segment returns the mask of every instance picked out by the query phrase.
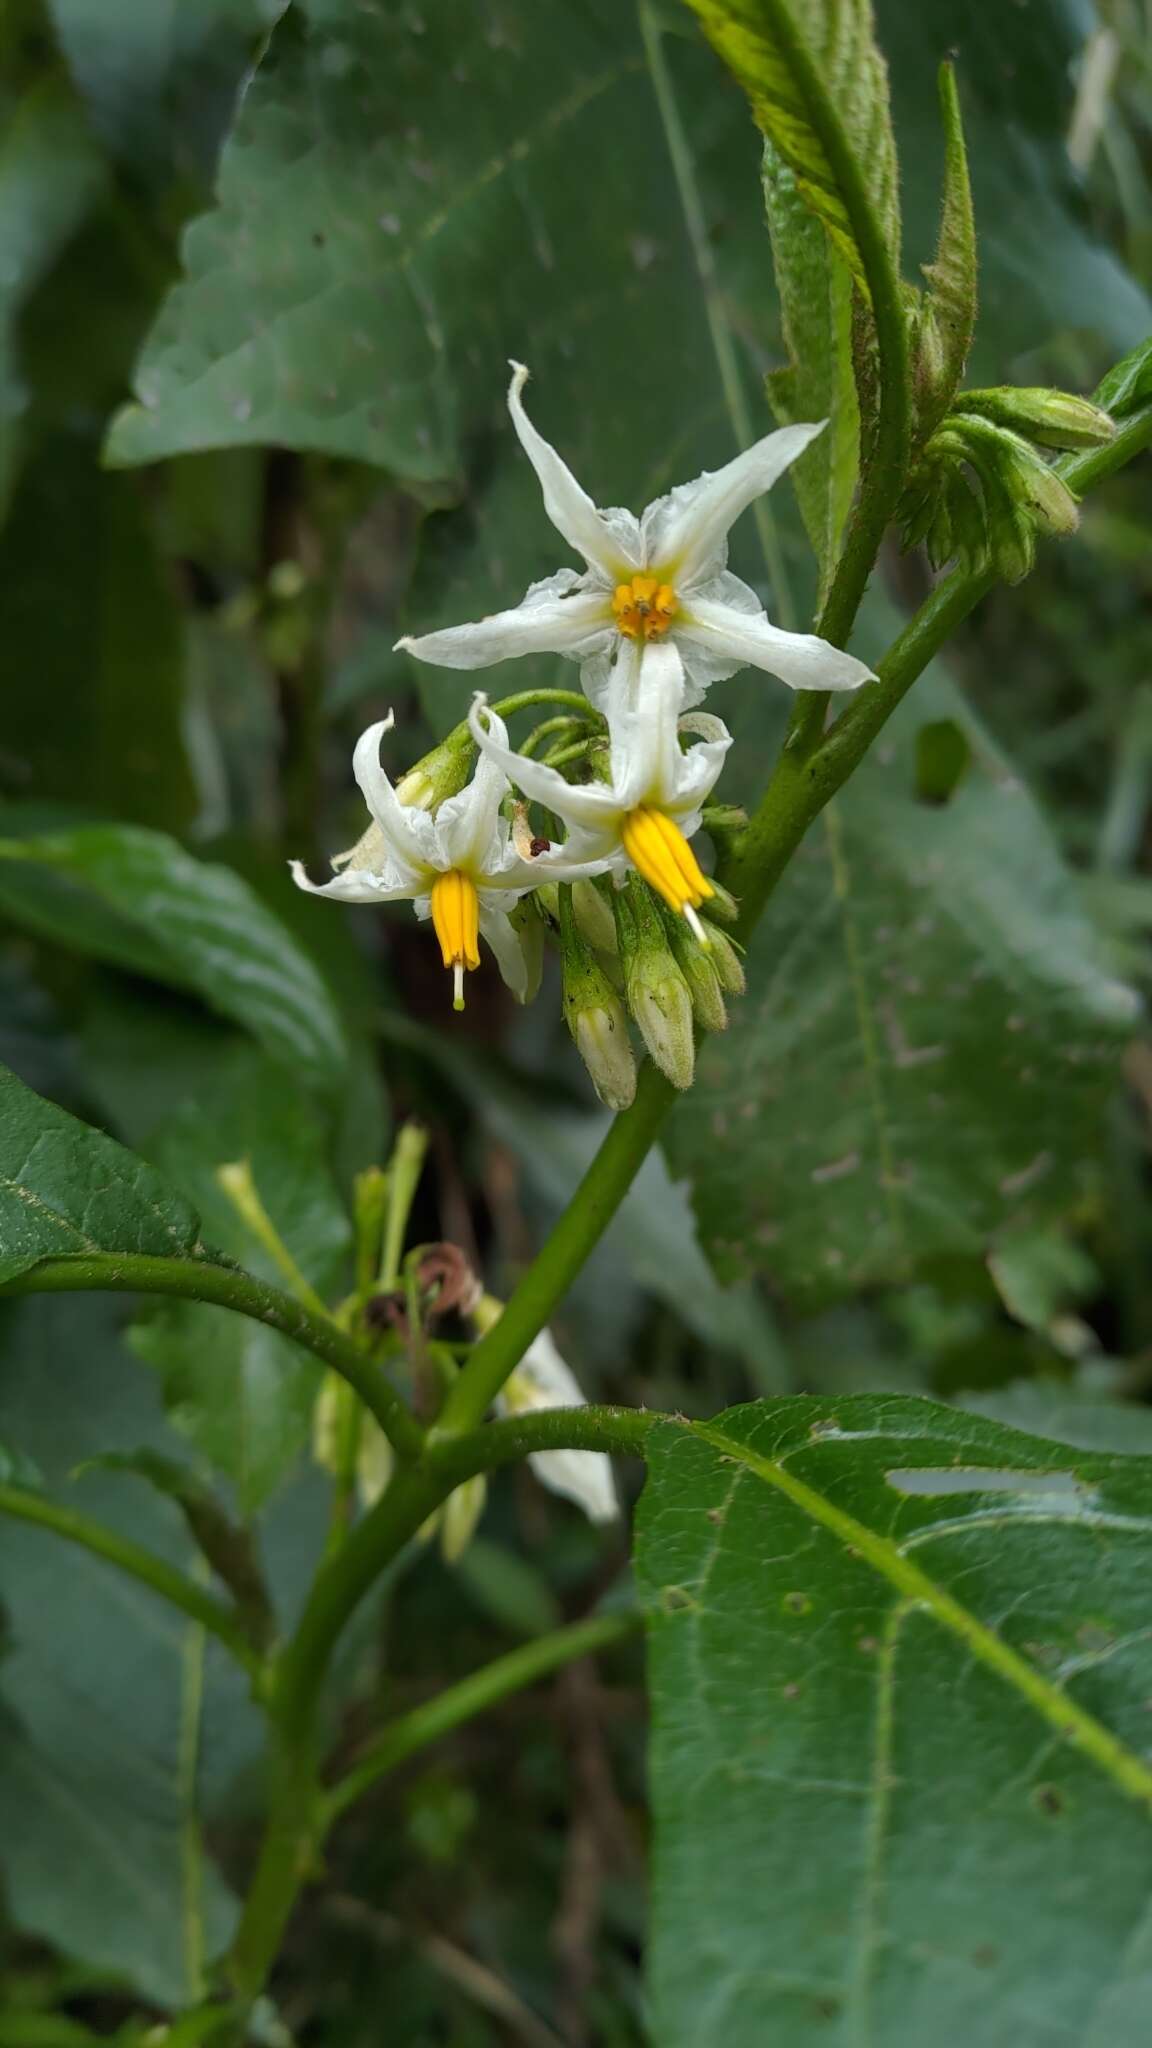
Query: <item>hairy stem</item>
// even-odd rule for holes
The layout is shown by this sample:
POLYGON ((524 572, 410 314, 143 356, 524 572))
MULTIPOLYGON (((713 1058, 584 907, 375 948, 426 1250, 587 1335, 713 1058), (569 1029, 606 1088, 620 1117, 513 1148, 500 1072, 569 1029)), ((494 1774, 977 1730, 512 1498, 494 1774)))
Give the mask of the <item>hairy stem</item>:
POLYGON ((44 1259, 0 1288, 0 1294, 97 1290, 172 1296, 225 1307, 275 1328, 316 1355, 352 1385, 403 1459, 418 1457, 424 1441, 424 1431, 372 1362, 332 1321, 313 1315, 290 1295, 240 1270, 203 1260, 116 1254, 44 1259))
POLYGON ((494 1705, 575 1660, 622 1641, 637 1630, 642 1618, 637 1611, 597 1616, 544 1635, 499 1658, 386 1726, 342 1779, 327 1793, 322 1806, 321 1824, 325 1829, 382 1777, 413 1754, 494 1705))
POLYGON ((42 1527, 108 1561, 210 1631, 230 1652, 254 1680, 260 1678, 261 1661, 234 1612, 195 1581, 162 1558, 84 1514, 25 1489, 0 1485, 0 1512, 42 1527))

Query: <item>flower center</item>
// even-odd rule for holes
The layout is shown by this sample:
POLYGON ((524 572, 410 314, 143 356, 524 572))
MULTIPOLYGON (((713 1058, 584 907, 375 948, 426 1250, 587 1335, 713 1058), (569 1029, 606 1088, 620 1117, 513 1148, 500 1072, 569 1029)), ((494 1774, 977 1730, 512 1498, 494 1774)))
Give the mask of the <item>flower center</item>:
POLYGON ((612 602, 612 610, 618 629, 626 638, 646 640, 663 637, 679 610, 674 588, 651 575, 639 574, 617 586, 612 602))
POLYGON ((644 804, 625 814, 621 824, 621 840, 629 859, 646 882, 661 895, 673 910, 685 916, 702 944, 708 941, 696 912, 699 906, 716 892, 703 872, 682 831, 664 811, 644 804))
POLYGON ((437 875, 431 890, 431 911, 433 924, 441 949, 444 967, 454 970, 454 1008, 461 1011, 464 1007, 463 973, 479 967, 478 934, 479 902, 476 888, 471 878, 456 868, 437 875))

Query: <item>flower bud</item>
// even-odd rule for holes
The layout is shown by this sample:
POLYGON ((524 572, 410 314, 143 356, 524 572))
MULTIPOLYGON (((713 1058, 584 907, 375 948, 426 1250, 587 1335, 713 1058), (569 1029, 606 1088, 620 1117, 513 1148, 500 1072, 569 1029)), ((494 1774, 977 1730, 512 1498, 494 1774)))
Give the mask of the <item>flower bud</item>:
POLYGON ((592 879, 581 879, 572 884, 572 902, 578 924, 584 936, 595 950, 612 955, 617 953, 616 926, 610 899, 592 879))
POLYGON ((600 1100, 614 1112, 628 1107, 635 1095, 636 1065, 623 1006, 599 964, 595 960, 580 925, 574 902, 574 890, 567 884, 558 889, 563 969, 563 1011, 566 1022, 600 1100))
POLYGON ((668 946, 654 899, 639 877, 633 874, 623 889, 617 891, 614 904, 627 1004, 653 1060, 674 1086, 682 1090, 690 1087, 694 1070, 693 1004, 688 985, 668 946))
POLYGON ((683 919, 667 913, 663 919, 666 937, 674 958, 684 977, 690 993, 695 1024, 700 1030, 714 1032, 726 1030, 728 1021, 720 981, 707 950, 689 930, 683 919))
POLYGON ((713 891, 707 902, 707 917, 703 922, 714 924, 716 920, 726 924, 735 923, 739 915, 739 902, 714 876, 710 878, 713 891))
POLYGON ((728 934, 712 923, 710 918, 702 918, 708 939, 709 957, 721 989, 728 995, 743 995, 747 986, 741 955, 742 951, 728 934))
POLYGON ((535 1000, 541 985, 543 966, 545 926, 532 894, 526 897, 509 912, 509 920, 519 939, 526 970, 526 982, 523 996, 518 999, 525 1004, 535 1000))
POLYGON ((1114 420, 1101 407, 1082 397, 1046 388, 1000 387, 963 393, 958 402, 959 409, 1013 429, 1043 446, 1075 450, 1106 444, 1116 432, 1114 420))

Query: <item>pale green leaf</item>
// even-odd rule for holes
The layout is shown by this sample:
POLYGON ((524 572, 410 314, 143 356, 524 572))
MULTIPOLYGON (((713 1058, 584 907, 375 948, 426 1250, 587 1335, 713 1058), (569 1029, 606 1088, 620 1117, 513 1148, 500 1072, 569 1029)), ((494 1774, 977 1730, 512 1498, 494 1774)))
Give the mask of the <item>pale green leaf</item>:
POLYGON ((72 831, 11 836, 17 814, 9 811, 1 821, 9 830, 0 841, 0 901, 9 914, 77 949, 193 991, 213 1009, 245 1026, 280 1060, 315 1086, 330 1089, 343 1077, 348 1056, 343 1030, 331 998, 310 959, 243 880, 228 868, 199 861, 163 834, 127 827, 83 826, 72 831), (30 893, 23 864, 47 870, 65 886, 30 893))
POLYGON ((30 1091, 9 1070, 0 1067, 0 1280, 12 1279, 47 1257, 126 1253, 185 1258, 199 1250, 196 1213, 143 1160, 30 1091))
POLYGON ((1152 1553, 1152 1460, 1082 1452, 908 1397, 858 1397, 835 1402, 794 1399, 733 1410, 699 1432, 669 1423, 651 1438, 636 1564, 649 1621, 654 1722, 651 1781, 656 1833, 651 1963, 652 2035, 662 2048, 764 2048, 923 2048, 927 2042, 1003 2048, 1144 2048, 1152 1986, 1152 1784, 1147 1725, 1152 1672, 1146 1596, 1152 1553))

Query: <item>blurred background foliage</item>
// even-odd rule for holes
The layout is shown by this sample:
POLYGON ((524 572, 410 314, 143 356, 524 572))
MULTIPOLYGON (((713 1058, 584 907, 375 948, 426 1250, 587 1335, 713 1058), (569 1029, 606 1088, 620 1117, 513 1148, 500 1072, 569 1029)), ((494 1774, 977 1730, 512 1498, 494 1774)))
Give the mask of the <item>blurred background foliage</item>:
MULTIPOLYGON (((784 358, 746 106, 677 6, 553 0, 11 0, 0 21, 0 562, 7 685, 0 743, 0 1056, 34 1087, 136 1147, 202 1208, 214 1242, 260 1266, 212 1181, 216 1164, 243 1155, 307 1278, 334 1299, 346 1283, 350 1180, 413 1114, 432 1131, 413 1235, 455 1240, 505 1292, 573 1187, 603 1128, 560 1022, 555 975, 523 1015, 487 973, 453 1019, 428 938, 407 915, 338 914, 292 891, 286 856, 320 857, 359 832, 348 758, 359 729, 394 705, 401 768, 460 715, 468 681, 391 654, 396 635, 509 603, 556 558, 502 407, 506 356, 531 363, 537 416, 600 502, 642 503, 768 427, 762 377, 784 358), (225 927, 253 965, 239 990, 219 970, 225 927)), ((1137 999, 1149 980, 1152 753, 1152 483, 1146 463, 1112 484, 1024 586, 992 595, 805 849, 756 938, 748 995, 555 1329, 588 1393, 706 1414, 753 1392, 924 1390, 1080 1443, 1152 1448, 1149 1130, 1152 1060, 1137 999)), ((325 2042, 628 2044, 642 2040, 643 1711, 639 1657, 623 1650, 524 1695, 411 1766, 344 1823, 291 1938, 265 2025, 325 2042)), ((231 1922, 258 1811, 254 1716, 233 1673, 96 1562, 9 1527, 0 1532, 1 2048, 143 2032, 195 1989, 231 1922)), ((902 160, 909 266, 930 254, 941 168, 934 68, 956 51, 981 235, 982 307, 973 377, 1084 388, 1149 328, 1152 25, 1136 1, 877 0, 902 160)), ((193 1305, 131 1315, 117 1301, 0 1303, 0 1428, 66 1496, 178 1560, 190 1553, 172 1506, 120 1471, 75 1469, 108 1449, 150 1446, 195 1463, 257 1527, 276 1601, 290 1615, 324 1535, 328 1485, 308 1459, 314 1371, 273 1333, 193 1305)), ((424 1550, 403 1560, 348 1647, 332 1702, 332 1741, 350 1752, 367 1727, 516 1642, 587 1611, 622 1574, 625 1551, 520 1475, 494 1484, 480 1535, 451 1573, 424 1550)), ((805 623, 814 577, 786 486, 736 558, 783 624, 805 623)), ((756 793, 781 733, 784 695, 756 674, 723 687, 735 732, 730 800, 756 793)), ((860 651, 875 655, 928 585, 923 561, 891 552, 861 625, 860 651)))

